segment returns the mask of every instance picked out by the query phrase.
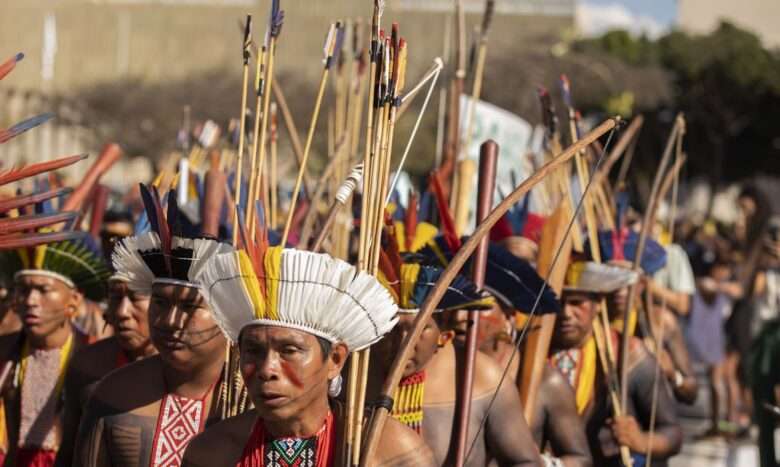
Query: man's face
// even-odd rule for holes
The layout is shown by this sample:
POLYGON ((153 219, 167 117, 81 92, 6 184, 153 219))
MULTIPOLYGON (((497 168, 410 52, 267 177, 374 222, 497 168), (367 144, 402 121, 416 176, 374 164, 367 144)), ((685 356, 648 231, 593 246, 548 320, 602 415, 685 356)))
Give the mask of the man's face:
POLYGON ((108 308, 105 316, 106 320, 114 329, 115 334, 121 347, 131 352, 143 350, 150 342, 148 311, 151 297, 130 290, 124 281, 111 280, 108 286, 108 308))
MULTIPOLYGON (((424 369, 436 353, 440 334, 440 329, 433 317, 430 317, 415 347, 414 352, 406 364, 403 374, 404 378, 424 369)), ((411 332, 416 315, 412 314, 399 314, 398 322, 391 332, 375 345, 375 349, 385 367, 385 371, 389 371, 391 364, 407 334, 411 332)))
POLYGON ((223 359, 226 341, 216 323, 208 306, 196 288, 178 285, 162 284, 154 284, 149 311, 149 321, 151 340, 165 363, 177 368, 188 369, 216 359, 223 359))
POLYGON ((283 327, 269 326, 250 326, 242 332, 239 340, 241 372, 252 400, 260 416, 266 420, 282 421, 295 417, 317 402, 327 398, 328 381, 338 375, 346 359, 348 350, 342 343, 334 345, 329 355, 324 355, 318 339, 312 334, 283 327))
POLYGON ((22 321, 25 332, 30 336, 42 338, 50 335, 68 324, 69 319, 76 311, 81 303, 82 295, 58 279, 42 275, 29 274, 19 277, 15 284, 14 291, 14 298, 15 308, 22 321))
POLYGON ((564 293, 563 300, 563 307, 558 319, 555 321, 555 328, 553 339, 557 347, 564 349, 573 348, 581 346, 591 334, 592 330, 592 324, 596 310, 596 297, 586 293, 576 292, 564 293))
POLYGON ((508 325, 509 321, 508 310, 503 308, 499 303, 495 303, 489 311, 481 311, 479 316, 478 335, 478 347, 495 345, 495 338, 503 335, 507 335, 510 329, 508 325))

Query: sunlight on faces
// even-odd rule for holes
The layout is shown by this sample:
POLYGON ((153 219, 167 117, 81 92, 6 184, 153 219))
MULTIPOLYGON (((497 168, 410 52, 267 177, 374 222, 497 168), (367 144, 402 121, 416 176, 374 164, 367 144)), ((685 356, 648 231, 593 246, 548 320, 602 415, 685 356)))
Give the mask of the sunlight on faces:
POLYGON ((598 307, 597 303, 598 297, 592 294, 581 292, 564 292, 562 299, 563 303, 563 307, 556 320, 553 341, 558 348, 563 349, 575 348, 581 346, 591 334, 593 327, 593 321, 598 307))
POLYGON ((148 313, 150 302, 150 297, 130 290, 126 282, 111 279, 108 284, 108 306, 105 315, 105 319, 113 328, 120 346, 127 351, 136 351, 141 350, 149 344, 150 340, 148 313))
POLYGON ((148 318, 152 342, 165 362, 174 367, 184 369, 193 368, 217 359, 224 358, 226 340, 218 327, 208 306, 197 288, 159 283, 153 286, 148 318))
POLYGON ((495 345, 493 338, 500 335, 506 335, 511 329, 508 325, 509 320, 507 316, 511 316, 511 310, 505 308, 497 302, 492 305, 490 310, 479 312, 478 338, 477 345, 482 350, 484 345, 486 350, 495 345))
POLYGON ((83 299, 82 295, 77 291, 58 279, 43 275, 28 274, 20 277, 16 280, 14 288, 14 300, 15 308, 23 323, 24 332, 34 338, 42 338, 48 336, 67 325, 71 316, 79 309, 83 299))
MULTIPOLYGON (((404 369, 403 377, 409 376, 424 369, 436 353, 441 333, 440 328, 434 318, 430 317, 423 330, 411 356, 404 369)), ((398 322, 391 332, 380 341, 372 347, 372 354, 376 353, 380 358, 385 372, 388 372, 406 336, 413 330, 416 314, 398 313, 398 322)))
POLYGON ((303 331, 277 326, 253 325, 244 329, 239 337, 241 372, 251 398, 260 416, 267 421, 282 421, 294 418, 315 404, 327 402, 329 381, 339 375, 348 355, 348 348, 342 343, 332 345, 328 354, 324 353, 323 347, 316 336, 303 331))

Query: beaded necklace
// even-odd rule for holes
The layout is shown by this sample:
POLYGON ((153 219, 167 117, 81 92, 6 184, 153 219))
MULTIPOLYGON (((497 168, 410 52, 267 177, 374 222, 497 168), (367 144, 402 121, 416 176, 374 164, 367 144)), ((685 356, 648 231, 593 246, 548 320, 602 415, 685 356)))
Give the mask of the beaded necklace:
POLYGON ((423 370, 402 379, 397 388, 394 395, 394 404, 392 414, 393 418, 410 427, 420 434, 422 429, 424 393, 425 383, 427 373, 423 370))

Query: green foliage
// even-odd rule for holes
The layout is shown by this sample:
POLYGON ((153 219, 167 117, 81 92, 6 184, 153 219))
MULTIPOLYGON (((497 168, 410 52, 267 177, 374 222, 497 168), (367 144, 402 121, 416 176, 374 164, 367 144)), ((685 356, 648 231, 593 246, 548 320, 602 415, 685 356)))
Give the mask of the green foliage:
MULTIPOLYGON (((673 31, 655 41, 643 37, 635 38, 625 31, 611 31, 598 38, 587 40, 576 45, 579 49, 604 53, 635 65, 659 65, 671 74, 674 84, 674 96, 671 108, 659 107, 636 110, 661 116, 681 111, 685 114, 688 124, 686 147, 690 157, 689 173, 709 175, 714 181, 741 178, 764 170, 780 175, 780 165, 775 162, 780 153, 772 123, 780 116, 780 56, 766 49, 756 35, 724 21, 709 35, 692 35, 679 31, 673 31)), ((661 125, 651 137, 662 142, 668 129, 661 125)), ((653 143, 645 158, 649 160, 657 158, 653 143)), ((613 107, 620 102, 613 99, 608 103, 613 107)))

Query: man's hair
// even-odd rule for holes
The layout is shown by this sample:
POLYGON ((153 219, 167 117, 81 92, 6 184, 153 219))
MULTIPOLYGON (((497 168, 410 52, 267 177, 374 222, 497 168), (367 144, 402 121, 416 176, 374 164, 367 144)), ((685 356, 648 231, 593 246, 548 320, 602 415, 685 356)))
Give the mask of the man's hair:
POLYGON ((322 352, 322 357, 323 363, 327 359, 331 352, 332 348, 332 343, 324 338, 317 336, 316 338, 319 344, 320 348, 322 352))

